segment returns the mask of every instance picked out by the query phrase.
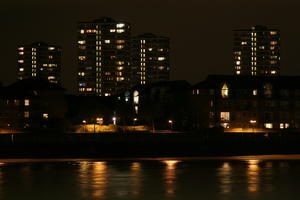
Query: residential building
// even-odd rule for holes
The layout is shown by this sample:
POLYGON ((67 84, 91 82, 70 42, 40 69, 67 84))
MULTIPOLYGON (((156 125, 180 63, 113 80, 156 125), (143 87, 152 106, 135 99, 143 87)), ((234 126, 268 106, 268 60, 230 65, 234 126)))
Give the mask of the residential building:
POLYGON ((170 54, 169 38, 160 36, 157 36, 153 34, 144 34, 136 37, 132 39, 132 47, 131 51, 132 61, 132 85, 145 84, 149 84, 160 81, 168 81, 170 76, 170 59, 169 52, 170 54))
POLYGON ((250 29, 242 29, 234 31, 233 57, 234 65, 234 74, 239 75, 250 75, 257 76, 255 75, 268 76, 275 76, 280 74, 280 33, 278 29, 273 29, 263 26, 254 26, 250 29))
POLYGON ((91 21, 78 23, 78 80, 77 84, 79 96, 80 95, 110 96, 127 89, 130 87, 130 77, 131 73, 130 66, 130 42, 131 28, 129 23, 109 18, 101 18, 91 21))
POLYGON ((189 83, 185 81, 162 81, 155 83, 135 86, 123 93, 123 95, 118 97, 120 99, 130 105, 134 114, 132 120, 133 124, 140 124, 147 125, 153 129, 168 129, 172 128, 177 129, 189 129, 188 121, 190 111, 189 110, 189 99, 191 95, 190 92, 191 87, 189 83))
POLYGON ((300 76, 247 76, 225 75, 209 75, 205 80, 195 85, 192 90, 193 98, 192 106, 194 106, 193 113, 194 127, 201 128, 207 128, 211 127, 222 126, 228 131, 236 129, 242 130, 246 129, 251 132, 257 130, 275 130, 291 128, 300 129, 300 84, 294 84, 300 82, 300 76))
POLYGON ((13 131, 19 131, 39 129, 49 129, 62 130, 67 107, 64 94, 65 90, 57 84, 51 83, 47 80, 34 77, 32 78, 20 80, 6 87, 1 87, 0 107, 1 111, 0 116, 0 127, 3 129, 10 129, 13 131))
POLYGON ((42 42, 37 42, 27 45, 21 45, 17 47, 17 64, 18 72, 17 72, 19 80, 35 77, 46 79, 52 83, 56 83, 61 84, 61 61, 62 51, 61 47, 54 45, 50 45, 46 43, 42 42))

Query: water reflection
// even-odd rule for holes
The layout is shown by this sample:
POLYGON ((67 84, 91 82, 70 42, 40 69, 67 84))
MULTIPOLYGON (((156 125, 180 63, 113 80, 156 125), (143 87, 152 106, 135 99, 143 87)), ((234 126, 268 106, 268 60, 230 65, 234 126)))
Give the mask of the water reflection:
POLYGON ((166 166, 164 173, 165 187, 165 191, 167 196, 173 196, 175 194, 177 173, 176 174, 177 164, 182 161, 178 160, 165 160, 163 161, 162 161, 166 166))
POLYGON ((218 169, 218 175, 220 179, 220 185, 221 193, 230 193, 232 190, 232 167, 231 167, 229 162, 224 162, 222 166, 218 169))
POLYGON ((84 161, 79 163, 80 167, 79 171, 80 175, 79 174, 81 186, 83 191, 82 192, 84 198, 86 199, 90 198, 90 196, 93 198, 102 198, 105 196, 107 188, 107 163, 105 162, 86 162, 84 161))
POLYGON ((259 162, 261 161, 257 160, 247 160, 248 167, 247 168, 247 184, 248 192, 257 192, 259 188, 260 180, 260 176, 259 178, 260 173, 260 169, 259 162))
POLYGON ((141 163, 137 162, 133 162, 130 167, 132 180, 131 179, 132 185, 132 194, 136 196, 140 194, 141 189, 142 185, 142 172, 141 163))

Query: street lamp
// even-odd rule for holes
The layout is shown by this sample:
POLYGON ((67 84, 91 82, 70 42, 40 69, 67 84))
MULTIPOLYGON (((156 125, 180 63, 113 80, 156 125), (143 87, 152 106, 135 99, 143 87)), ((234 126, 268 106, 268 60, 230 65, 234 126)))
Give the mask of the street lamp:
POLYGON ((112 120, 113 120, 113 124, 116 125, 116 117, 113 117, 112 120))
POLYGON ((168 120, 168 122, 170 125, 171 131, 173 128, 173 120, 168 120))
MULTIPOLYGON (((96 123, 100 125, 98 126, 101 126, 103 123, 103 118, 98 118, 100 117, 96 118, 96 123)), ((99 127, 99 131, 98 132, 100 131, 100 127, 99 127)), ((94 131, 95 133, 95 130, 94 131)))
POLYGON ((252 132, 256 132, 254 130, 254 127, 257 122, 256 120, 250 120, 250 123, 252 127, 252 132))
POLYGON ((138 119, 137 118, 133 118, 133 122, 134 130, 135 131, 136 122, 138 119))
POLYGON ((86 131, 86 122, 87 124, 86 120, 83 120, 82 122, 84 125, 84 134, 86 131))

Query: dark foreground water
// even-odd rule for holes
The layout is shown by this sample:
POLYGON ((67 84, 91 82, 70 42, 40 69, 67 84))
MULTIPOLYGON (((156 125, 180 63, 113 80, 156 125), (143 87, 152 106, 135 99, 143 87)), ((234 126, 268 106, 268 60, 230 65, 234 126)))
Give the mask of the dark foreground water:
POLYGON ((240 200, 249 199, 258 199, 265 200, 272 199, 293 200, 300 199, 300 156, 254 156, 247 157, 192 159, 182 159, 178 158, 166 159, 105 160, 4 160, 0 160, 0 199, 7 200, 59 200, 63 200, 124 199, 130 200, 139 199, 145 200, 172 199, 192 200, 197 199, 205 200, 224 199, 240 200))

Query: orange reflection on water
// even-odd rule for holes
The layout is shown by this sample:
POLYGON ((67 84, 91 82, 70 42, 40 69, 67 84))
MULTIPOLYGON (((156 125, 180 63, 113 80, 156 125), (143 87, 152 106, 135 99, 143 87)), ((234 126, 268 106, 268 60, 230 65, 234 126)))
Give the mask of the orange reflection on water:
POLYGON ((141 186, 141 180, 142 182, 141 178, 142 174, 141 169, 142 171, 141 164, 142 163, 137 162, 133 162, 130 167, 132 180, 132 194, 134 195, 138 195, 140 194, 141 186))
POLYGON ((163 161, 162 161, 166 166, 165 170, 164 175, 166 190, 166 194, 170 196, 173 196, 175 192, 176 186, 176 175, 177 164, 181 162, 180 160, 165 160, 163 161))
POLYGON ((218 169, 218 175, 220 178, 220 182, 221 192, 224 193, 230 193, 232 190, 232 169, 229 162, 224 162, 222 166, 218 169))
POLYGON ((259 160, 247 160, 248 167, 247 170, 247 177, 248 191, 251 192, 257 192, 259 188, 260 180, 260 176, 259 178, 260 171, 259 160))
POLYGON ((104 197, 107 189, 107 163, 105 162, 90 162, 82 161, 84 162, 80 162, 80 167, 79 172, 80 170, 80 180, 83 191, 83 195, 85 199, 89 199, 90 195, 94 198, 100 198, 104 197), (90 190, 93 193, 89 194, 90 190))

